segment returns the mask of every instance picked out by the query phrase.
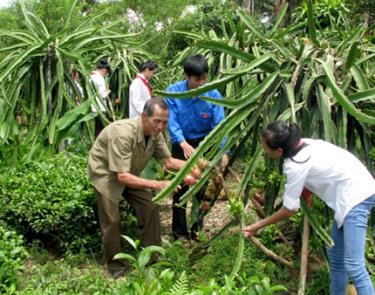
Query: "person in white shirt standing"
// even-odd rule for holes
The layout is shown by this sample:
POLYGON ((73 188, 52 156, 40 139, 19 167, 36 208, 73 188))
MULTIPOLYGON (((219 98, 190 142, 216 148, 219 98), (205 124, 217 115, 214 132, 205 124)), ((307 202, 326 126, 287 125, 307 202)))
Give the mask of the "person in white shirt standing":
MULTIPOLYGON (((102 59, 97 65, 95 70, 91 72, 90 81, 96 89, 98 96, 96 96, 96 102, 99 108, 103 113, 107 112, 105 105, 109 106, 109 95, 111 91, 107 86, 105 79, 111 72, 111 68, 107 61, 102 59)), ((95 139, 99 135, 100 131, 104 128, 102 121, 99 115, 95 117, 95 139)), ((98 112, 98 111, 95 105, 92 105, 91 108, 93 112, 98 112)))
POLYGON ((366 232, 368 217, 375 203, 375 181, 373 177, 363 164, 351 153, 341 148, 323 140, 301 139, 298 126, 281 121, 277 121, 268 125, 261 134, 261 143, 266 153, 273 159, 283 158, 283 173, 287 176, 283 198, 283 207, 272 215, 244 228, 243 232, 246 237, 254 235, 259 229, 291 216, 300 208, 300 196, 305 188, 324 201, 334 212, 334 220, 332 230, 332 236, 335 245, 328 249, 331 275, 330 284, 330 295, 343 295, 347 286, 348 278, 352 280, 359 295, 374 295, 374 289, 365 265, 365 254, 366 232))
POLYGON ((69 92, 70 96, 75 98, 76 104, 79 105, 81 104, 81 101, 84 95, 83 89, 79 81, 80 75, 79 77, 79 72, 75 69, 73 69, 72 72, 71 77, 74 84, 74 86, 72 86, 76 89, 70 88, 69 87, 69 92))
POLYGON ((141 64, 140 69, 140 73, 137 74, 133 80, 130 86, 129 93, 129 118, 139 117, 143 110, 144 106, 147 101, 153 96, 151 88, 149 84, 149 80, 151 80, 157 72, 158 66, 155 61, 150 60, 141 64))

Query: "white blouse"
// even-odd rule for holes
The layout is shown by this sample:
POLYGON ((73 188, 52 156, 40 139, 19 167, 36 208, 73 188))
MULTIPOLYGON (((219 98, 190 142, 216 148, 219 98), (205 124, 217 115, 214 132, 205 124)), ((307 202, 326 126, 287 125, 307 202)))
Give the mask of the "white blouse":
POLYGON ((334 216, 339 228, 343 225, 344 219, 347 213, 354 207, 375 193, 375 180, 363 164, 352 154, 344 149, 322 140, 302 139, 307 145, 293 157, 294 161, 290 159, 286 159, 284 163, 283 171, 287 178, 283 200, 283 206, 289 210, 295 210, 300 208, 300 197, 304 186, 305 187, 325 202, 335 212, 334 216))
MULTIPOLYGON (((132 82, 130 86, 129 93, 129 118, 137 117, 140 116, 143 111, 144 106, 147 101, 151 98, 151 96, 148 89, 144 84, 141 79, 136 77, 132 82)), ((143 77, 146 79, 143 74, 137 74, 143 77)))
MULTIPOLYGON (((96 96, 96 101, 101 111, 105 112, 106 110, 105 106, 104 105, 107 98, 110 92, 107 88, 104 77, 97 72, 93 71, 90 76, 90 81, 92 82, 96 89, 100 97, 96 96)), ((93 112, 98 112, 95 106, 93 105, 92 104, 91 108, 93 112)))

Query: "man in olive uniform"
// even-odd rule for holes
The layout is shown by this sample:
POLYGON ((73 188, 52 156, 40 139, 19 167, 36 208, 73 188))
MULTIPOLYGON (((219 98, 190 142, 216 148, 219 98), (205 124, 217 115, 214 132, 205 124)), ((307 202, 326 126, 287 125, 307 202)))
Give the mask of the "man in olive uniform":
POLYGON ((161 244, 159 209, 157 205, 152 202, 153 195, 151 190, 163 190, 171 181, 158 181, 138 177, 149 161, 153 157, 162 161, 167 169, 179 170, 186 162, 172 158, 164 139, 162 132, 166 127, 168 120, 168 107, 161 99, 153 98, 146 103, 141 117, 116 121, 104 128, 96 140, 89 154, 88 169, 89 176, 92 180, 97 200, 99 223, 101 229, 106 261, 110 272, 115 277, 122 276, 124 269, 123 265, 117 261, 113 261, 113 257, 121 251, 119 200, 122 194, 135 212, 141 231, 140 241, 142 247, 161 244))

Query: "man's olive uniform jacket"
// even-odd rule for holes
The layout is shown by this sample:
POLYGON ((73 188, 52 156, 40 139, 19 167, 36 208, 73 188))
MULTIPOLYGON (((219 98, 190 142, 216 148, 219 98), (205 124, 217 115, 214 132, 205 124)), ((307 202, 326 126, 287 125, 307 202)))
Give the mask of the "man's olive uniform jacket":
POLYGON ((94 187, 104 196, 117 203, 125 187, 117 179, 117 172, 128 172, 138 177, 152 157, 162 160, 171 156, 162 133, 148 137, 147 147, 143 129, 141 118, 139 118, 126 119, 113 122, 101 132, 90 151, 88 163, 88 174, 93 183, 94 187))

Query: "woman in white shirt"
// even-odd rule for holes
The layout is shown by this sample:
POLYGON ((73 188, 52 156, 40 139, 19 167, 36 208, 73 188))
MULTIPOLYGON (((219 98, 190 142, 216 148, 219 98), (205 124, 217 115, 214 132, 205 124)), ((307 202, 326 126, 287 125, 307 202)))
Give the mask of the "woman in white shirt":
POLYGON ((337 295, 344 295, 349 277, 353 282, 359 295, 374 295, 374 289, 365 265, 365 245, 368 216, 375 203, 375 180, 363 164, 351 153, 337 146, 321 140, 301 139, 298 126, 281 121, 277 121, 268 125, 261 134, 261 142, 264 149, 269 156, 274 159, 280 158, 284 159, 283 171, 287 179, 283 200, 283 207, 270 216, 244 228, 244 235, 248 237, 255 234, 259 229, 291 216, 299 209, 301 193, 305 187, 325 202, 334 212, 334 221, 332 231, 332 235, 335 245, 328 250, 331 274, 330 294, 337 295))
MULTIPOLYGON (((111 90, 107 88, 106 81, 105 83, 105 78, 110 74, 111 70, 110 66, 106 60, 100 60, 95 70, 91 72, 90 78, 90 82, 92 83, 96 90, 98 94, 96 97, 96 102, 99 108, 102 112, 106 113, 106 109, 105 105, 108 105, 108 101, 111 90)), ((100 131, 104 128, 104 126, 99 115, 95 117, 95 139, 99 135, 100 131)), ((92 104, 91 108, 93 112, 98 112, 97 108, 92 104)))
POLYGON ((150 60, 141 64, 140 69, 140 73, 136 75, 132 82, 130 86, 129 93, 129 118, 137 117, 140 116, 143 111, 144 106, 147 101, 153 96, 151 88, 149 84, 149 80, 151 80, 157 72, 158 66, 156 62, 150 60))

